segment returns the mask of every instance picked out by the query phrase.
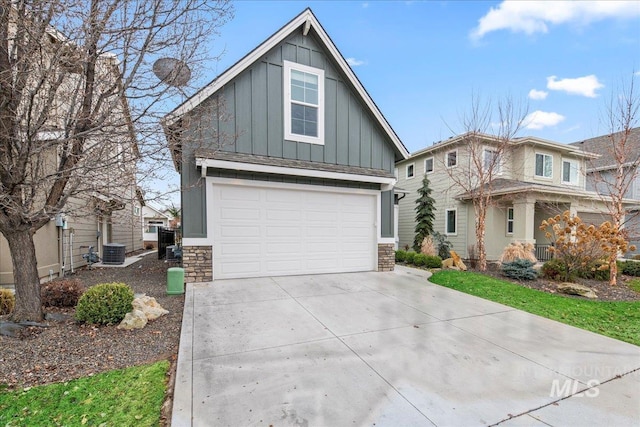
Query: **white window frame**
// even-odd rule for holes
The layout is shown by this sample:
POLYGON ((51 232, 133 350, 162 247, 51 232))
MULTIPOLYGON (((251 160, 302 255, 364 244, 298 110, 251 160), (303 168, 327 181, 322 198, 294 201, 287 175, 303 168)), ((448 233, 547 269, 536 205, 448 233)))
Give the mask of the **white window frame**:
POLYGON ((562 174, 561 179, 563 184, 566 184, 574 186, 578 186, 580 183, 580 163, 577 159, 572 159, 562 158, 562 174), (568 163, 570 168, 570 177, 569 181, 565 181, 564 176, 564 171, 565 163, 568 163), (574 167, 576 172, 575 178, 575 182, 571 182, 571 168, 574 167))
POLYGON ((513 235, 514 233, 514 229, 515 221, 514 223, 515 217, 515 212, 513 207, 509 207, 507 208, 506 217, 506 234, 509 235, 513 235), (511 225, 511 231, 509 231, 509 225, 511 225), (510 217, 509 213, 511 213, 511 218, 508 217, 510 217))
POLYGON ((399 179, 399 170, 396 166, 394 169, 394 176, 396 180, 399 179))
POLYGON ((424 159, 424 168, 425 174, 429 174, 433 173, 435 168, 435 164, 434 157, 432 156, 424 159), (427 169, 427 161, 430 160, 431 160, 431 169, 429 172, 427 169))
POLYGON ((413 179, 415 176, 415 163, 410 163, 412 164, 407 164, 405 170, 405 175, 406 179, 413 179), (410 166, 412 169, 412 174, 413 175, 409 176, 409 170, 410 166))
POLYGON ((451 209, 446 209, 445 214, 445 235, 449 235, 456 236, 457 234, 457 208, 449 208, 451 209), (453 232, 449 232, 449 212, 454 212, 455 215, 454 230, 453 232))
POLYGON ((553 155, 547 153, 539 152, 535 152, 534 165, 534 175, 536 178, 547 179, 553 179, 553 155), (544 156, 543 161, 543 175, 538 175, 537 172, 536 168, 537 162, 537 156, 539 155, 544 156), (548 158, 547 157, 550 159, 551 163, 551 175, 549 176, 545 176, 544 173, 545 169, 544 164, 544 158, 548 158))
POLYGON ((456 150, 450 150, 445 153, 445 160, 444 158, 445 166, 448 168, 453 168, 457 167, 458 163, 458 149, 454 149, 456 150), (456 161, 454 165, 449 165, 449 154, 451 153, 455 153, 456 157, 456 161))
POLYGON ((284 138, 287 140, 307 143, 320 145, 324 145, 325 141, 324 136, 325 93, 324 88, 324 70, 288 61, 283 61, 283 70, 284 80, 283 84, 284 94, 284 138), (294 70, 316 75, 318 78, 318 102, 317 106, 318 110, 318 130, 318 136, 316 137, 292 133, 291 128, 291 107, 292 103, 309 106, 316 107, 316 105, 303 103, 298 101, 291 101, 291 71, 294 70))
POLYGON ((502 175, 502 156, 499 150, 492 147, 484 147, 482 157, 483 155, 482 162, 483 169, 485 172, 489 172, 487 167, 485 153, 490 152, 494 152, 497 156, 497 162, 494 168, 493 173, 495 175, 502 175))
POLYGON ((140 213, 141 211, 139 206, 134 206, 134 215, 136 216, 140 216, 140 213))

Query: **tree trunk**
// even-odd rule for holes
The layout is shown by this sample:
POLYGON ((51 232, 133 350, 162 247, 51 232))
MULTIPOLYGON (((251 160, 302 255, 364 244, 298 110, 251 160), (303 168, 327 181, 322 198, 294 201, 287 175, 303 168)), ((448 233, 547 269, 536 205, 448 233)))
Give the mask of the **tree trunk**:
POLYGON ((617 271, 618 273, 617 264, 617 254, 613 253, 609 255, 609 270, 610 276, 609 281, 609 285, 614 286, 618 285, 617 284, 617 271))
POLYGON ((33 321, 40 322, 43 318, 40 293, 40 283, 37 266, 37 262, 33 237, 33 233, 29 230, 19 230, 4 234, 9 246, 12 259, 14 280, 16 293, 16 303, 14 312, 11 318, 15 321, 33 321))

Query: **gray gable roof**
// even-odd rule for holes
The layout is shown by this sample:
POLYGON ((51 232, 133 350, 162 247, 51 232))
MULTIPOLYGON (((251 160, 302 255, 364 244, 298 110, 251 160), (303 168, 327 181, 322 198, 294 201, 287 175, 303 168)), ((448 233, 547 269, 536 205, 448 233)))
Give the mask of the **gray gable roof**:
MULTIPOLYGON (((601 156, 589 162, 589 168, 601 170, 611 168, 615 165, 613 150, 614 143, 619 141, 624 137, 623 132, 612 133, 585 140, 576 142, 569 144, 574 146, 579 147, 586 151, 595 153, 601 156)), ((630 129, 626 142, 627 158, 627 163, 632 163, 637 162, 640 155, 640 127, 630 129)))

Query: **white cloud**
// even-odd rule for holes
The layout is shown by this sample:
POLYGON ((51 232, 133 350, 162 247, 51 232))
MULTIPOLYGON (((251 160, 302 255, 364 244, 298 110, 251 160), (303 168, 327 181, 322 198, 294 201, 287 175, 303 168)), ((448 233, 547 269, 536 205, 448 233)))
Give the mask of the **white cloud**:
POLYGON ((346 59, 347 63, 352 67, 361 66, 359 65, 364 65, 366 62, 362 60, 359 60, 355 58, 351 57, 347 58, 346 59))
POLYGON ((550 126, 554 126, 565 120, 565 117, 560 114, 553 112, 546 112, 537 110, 527 115, 523 121, 523 123, 526 129, 539 130, 550 126))
POLYGON ((369 3, 367 2, 365 2, 361 4, 362 8, 367 8, 369 7, 369 3))
POLYGON ((572 78, 574 79, 568 78, 558 80, 556 76, 547 77, 547 88, 550 90, 563 91, 569 94, 579 95, 587 97, 594 98, 599 95, 595 91, 605 86, 601 83, 600 83, 595 75, 589 75, 584 77, 572 78))
POLYGON ((528 95, 529 98, 535 100, 543 100, 547 98, 548 92, 543 91, 534 89, 531 89, 528 95))
POLYGON ((505 0, 495 8, 492 7, 488 13, 478 20, 478 26, 471 31, 470 38, 478 40, 489 32, 508 29, 513 32, 523 32, 528 35, 548 32, 548 24, 556 25, 570 23, 585 25, 593 22, 610 18, 631 19, 640 15, 640 8, 636 1, 519 1, 505 0))
POLYGON ((640 76, 640 71, 636 71, 635 73, 634 71, 634 76, 640 76))

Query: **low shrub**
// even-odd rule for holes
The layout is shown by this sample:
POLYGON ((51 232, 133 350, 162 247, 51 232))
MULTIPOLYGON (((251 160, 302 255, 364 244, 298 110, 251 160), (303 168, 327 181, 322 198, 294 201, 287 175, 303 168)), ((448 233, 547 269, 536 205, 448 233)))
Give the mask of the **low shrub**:
POLYGON ((632 259, 635 260, 640 260, 640 254, 635 254, 637 255, 634 255, 632 259))
POLYGON ((622 261, 622 266, 621 273, 629 276, 633 276, 637 277, 640 276, 640 262, 634 261, 624 261, 623 263, 622 261))
POLYGON ((510 278, 518 280, 534 280, 537 276, 537 272, 533 268, 534 263, 531 260, 518 258, 510 262, 502 262, 502 271, 504 275, 510 278))
POLYGON ((413 264, 414 262, 414 257, 417 255, 416 252, 410 251, 406 253, 405 261, 409 264, 413 264))
POLYGON ((406 256, 407 252, 403 250, 398 250, 396 251, 395 252, 395 258, 396 262, 403 262, 406 260, 406 256))
POLYGON ((118 323, 125 317, 126 313, 132 310, 132 302, 134 298, 133 290, 127 285, 123 283, 105 283, 90 287, 79 299, 76 309, 76 320, 88 323, 109 325, 118 323))
POLYGON ((15 296, 11 290, 7 289, 0 289, 0 315, 4 315, 9 314, 14 311, 15 305, 15 296))
POLYGON ((576 269, 575 273, 576 277, 587 279, 592 279, 600 281, 608 281, 610 276, 608 263, 605 261, 596 261, 589 265, 582 268, 576 269))
POLYGON ((452 243, 448 240, 447 241, 447 236, 443 234, 438 232, 434 232, 432 236, 434 243, 438 249, 437 255, 442 259, 446 259, 450 257, 450 251, 452 247, 452 243))
POLYGON ((442 266, 442 259, 438 256, 426 256, 424 265, 428 268, 441 268, 442 266))
POLYGON ((79 299, 85 290, 85 289, 81 281, 77 279, 60 279, 44 283, 41 287, 41 300, 43 305, 47 307, 75 307, 77 304, 79 299))
POLYGON ((565 281, 570 281, 575 277, 575 272, 569 271, 566 270, 566 265, 558 259, 551 259, 543 264, 541 271, 543 278, 551 280, 560 282, 565 281))
POLYGON ((418 267, 423 266, 425 265, 427 257, 428 256, 421 253, 420 254, 416 254, 413 259, 413 264, 418 267))

